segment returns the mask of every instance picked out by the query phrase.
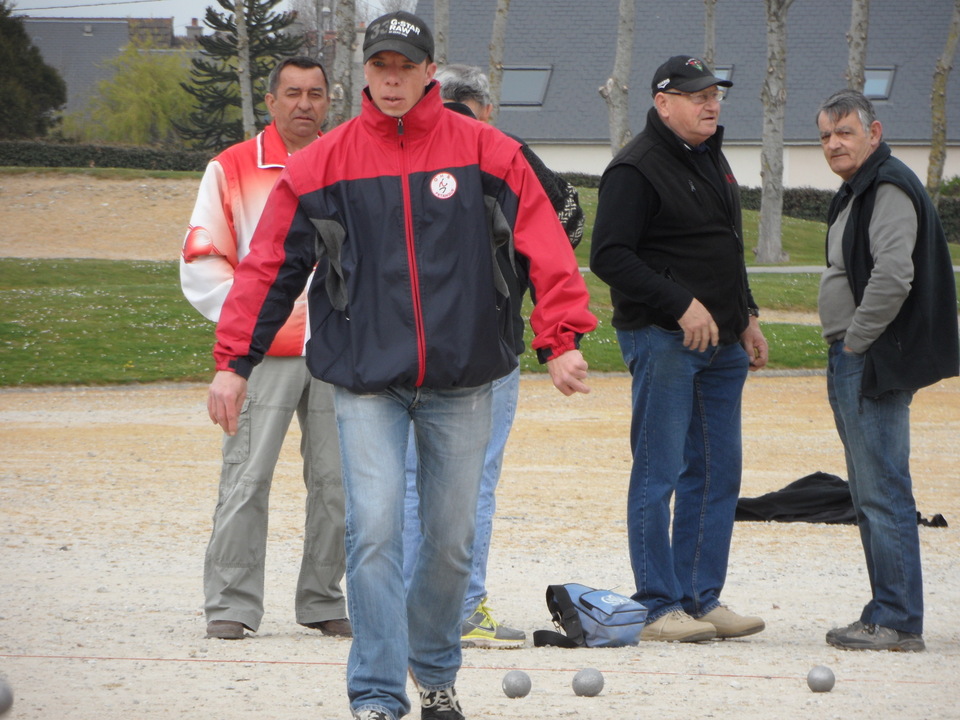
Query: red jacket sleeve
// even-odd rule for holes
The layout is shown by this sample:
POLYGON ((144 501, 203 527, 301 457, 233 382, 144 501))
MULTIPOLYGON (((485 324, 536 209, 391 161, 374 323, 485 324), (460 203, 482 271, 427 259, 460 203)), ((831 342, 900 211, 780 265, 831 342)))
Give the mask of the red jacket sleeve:
POLYGON ((231 370, 247 377, 269 348, 275 335, 288 317, 297 298, 303 290, 314 262, 313 234, 306 229, 310 222, 302 219, 297 195, 285 170, 270 195, 251 242, 250 251, 237 266, 232 287, 224 303, 217 326, 214 353, 217 370, 231 370))
POLYGON ((517 215, 514 227, 514 243, 517 251, 529 260, 529 274, 535 305, 530 320, 535 336, 532 345, 546 360, 576 348, 580 336, 597 328, 597 318, 589 311, 589 294, 570 243, 542 186, 529 164, 518 150, 515 154, 505 179, 518 197, 517 215))

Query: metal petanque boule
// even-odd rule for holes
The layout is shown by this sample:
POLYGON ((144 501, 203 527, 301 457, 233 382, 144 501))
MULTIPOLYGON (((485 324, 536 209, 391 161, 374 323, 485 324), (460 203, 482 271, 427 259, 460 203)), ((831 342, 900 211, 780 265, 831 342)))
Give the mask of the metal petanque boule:
POLYGON ((831 669, 823 665, 817 665, 810 670, 807 676, 807 683, 812 692, 830 692, 833 688, 835 684, 835 676, 831 669))
POLYGON ((594 668, 586 668, 577 672, 573 679, 572 684, 573 691, 579 696, 592 697, 597 695, 602 691, 604 684, 604 678, 601 672, 594 668))
POLYGON ((9 711, 13 704, 14 699, 12 689, 5 679, 0 678, 0 716, 4 715, 9 711))
POLYGON ((532 684, 529 675, 525 672, 521 670, 511 670, 504 675, 502 682, 502 689, 505 695, 510 698, 520 698, 524 697, 530 692, 532 684))

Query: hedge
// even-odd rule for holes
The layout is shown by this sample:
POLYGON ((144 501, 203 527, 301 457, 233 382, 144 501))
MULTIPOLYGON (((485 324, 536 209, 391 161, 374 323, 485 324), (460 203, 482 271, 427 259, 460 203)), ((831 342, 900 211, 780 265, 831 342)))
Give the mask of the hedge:
MULTIPOLYGON (((821 190, 809 187, 784 189, 783 214, 790 217, 815 221, 825 222, 828 214, 829 204, 835 192, 827 190, 821 190)), ((938 210, 948 241, 952 243, 960 243, 960 197, 941 196, 938 210)), ((744 209, 760 211, 761 202, 761 188, 743 187, 741 191, 741 201, 744 209)))
MULTIPOLYGON (((783 215, 791 217, 825 223, 828 213, 828 208, 835 191, 815 189, 811 187, 785 188, 783 200, 783 215)), ((939 205, 939 213, 948 241, 960 244, 960 196, 942 196, 939 205)), ((741 200, 743 209, 759 211, 761 203, 761 189, 756 187, 740 187, 741 200)), ((576 173, 560 173, 566 180, 577 187, 597 188, 599 184, 599 176, 576 173)))
POLYGON ((209 152, 187 151, 173 151, 147 147, 57 143, 19 140, 1 140, 0 145, 0 166, 31 167, 99 167, 173 171, 203 171, 212 156, 209 152))

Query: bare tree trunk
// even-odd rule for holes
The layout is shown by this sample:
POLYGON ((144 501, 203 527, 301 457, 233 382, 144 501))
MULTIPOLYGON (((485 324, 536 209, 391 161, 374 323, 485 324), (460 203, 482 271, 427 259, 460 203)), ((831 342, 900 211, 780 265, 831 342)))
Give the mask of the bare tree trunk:
POLYGON ((946 95, 948 77, 950 72, 960 38, 960 0, 955 0, 944 51, 938 60, 933 77, 931 100, 932 132, 927 181, 927 189, 935 206, 938 206, 941 193, 942 177, 946 154, 946 137, 947 125, 946 106, 947 102, 946 95))
POLYGON ((704 0, 705 12, 705 24, 703 60, 711 71, 715 70, 716 40, 716 8, 717 0, 704 0))
POLYGON ((789 259, 782 249, 783 163, 783 134, 786 100, 786 76, 787 44, 786 15, 793 0, 765 0, 767 23, 767 72, 761 93, 763 112, 761 167, 762 192, 758 247, 756 253, 757 261, 763 263, 780 263, 789 259))
POLYGON ((377 13, 377 15, 401 11, 414 12, 417 0, 381 0, 381 13, 377 13))
POLYGON ((490 124, 496 124, 499 113, 503 73, 503 62, 505 39, 510 0, 497 0, 496 13, 494 19, 491 41, 489 48, 490 54, 488 75, 490 83, 491 99, 493 107, 490 119, 490 124))
POLYGON ((851 7, 851 20, 850 29, 846 36, 849 48, 848 65, 846 76, 848 88, 862 92, 865 84, 865 67, 869 22, 870 0, 852 0, 851 7))
POLYGON ((617 40, 614 66, 612 76, 597 90, 608 105, 609 129, 612 154, 616 154, 630 139, 628 82, 632 60, 636 10, 636 0, 620 0, 617 40))
POLYGON ((234 0, 234 11, 237 30, 238 75, 244 137, 248 139, 253 137, 256 133, 252 84, 252 76, 250 70, 250 55, 249 42, 245 17, 245 0, 234 0))
POLYGON ((434 61, 439 65, 446 65, 448 60, 449 16, 449 0, 434 0, 434 25, 433 32, 435 43, 435 54, 434 61))
POLYGON ((336 126, 354 116, 353 65, 353 57, 356 46, 356 0, 338 0, 336 8, 336 46, 331 91, 331 112, 328 116, 328 123, 332 126, 336 126))

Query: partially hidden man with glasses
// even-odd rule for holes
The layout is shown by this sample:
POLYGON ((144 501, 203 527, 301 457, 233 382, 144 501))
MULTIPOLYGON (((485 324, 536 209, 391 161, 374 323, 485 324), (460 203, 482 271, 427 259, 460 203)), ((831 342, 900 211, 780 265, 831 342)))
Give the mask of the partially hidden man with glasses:
POLYGON ((633 461, 627 500, 629 549, 637 589, 633 597, 649 609, 641 640, 692 642, 750 635, 765 629, 762 618, 741 616, 721 603, 742 469, 741 414, 742 389, 748 372, 767 365, 768 351, 746 275, 738 184, 721 150, 720 101, 731 82, 715 77, 702 60, 686 55, 672 57, 657 69, 652 82, 653 103, 644 130, 621 150, 602 174, 591 252, 591 269, 612 288, 613 320, 623 357, 632 377, 632 422, 630 438, 633 461), (671 497, 675 504, 671 536, 671 497))

